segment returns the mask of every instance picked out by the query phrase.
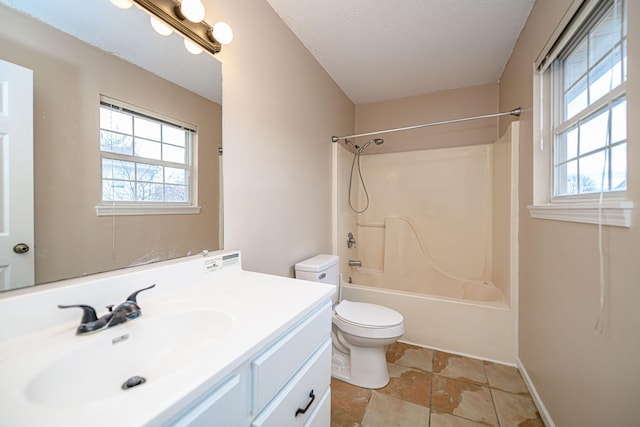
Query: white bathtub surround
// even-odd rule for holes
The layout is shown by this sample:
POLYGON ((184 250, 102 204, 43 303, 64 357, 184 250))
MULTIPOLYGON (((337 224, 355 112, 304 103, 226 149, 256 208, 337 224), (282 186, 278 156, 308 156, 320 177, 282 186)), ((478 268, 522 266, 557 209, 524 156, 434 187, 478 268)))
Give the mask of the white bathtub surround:
POLYGON ((438 294, 438 290, 432 291, 428 288, 444 280, 476 283, 489 282, 495 284, 508 300, 510 292, 506 274, 494 274, 495 270, 508 269, 508 258, 499 264, 493 262, 495 245, 503 245, 507 254, 509 249, 508 232, 497 236, 493 231, 501 224, 494 224, 493 215, 504 212, 503 217, 509 218, 508 193, 494 203, 494 183, 504 185, 501 181, 508 180, 510 176, 494 178, 494 158, 496 154, 496 143, 474 146, 361 156, 363 173, 371 201, 369 210, 356 216, 356 228, 353 232, 358 243, 356 250, 351 250, 349 258, 362 260, 363 268, 349 271, 354 283, 361 283, 356 278, 359 273, 378 272, 393 276, 393 287, 400 290, 438 294))
POLYGON ((330 363, 330 299, 335 289, 323 284, 302 285, 297 280, 243 271, 238 252, 221 251, 192 257, 62 282, 42 288, 35 292, 11 292, 0 295, 0 408, 3 422, 9 425, 53 425, 84 426, 89 419, 94 426, 111 426, 118 417, 126 416, 126 424, 133 426, 160 426, 183 414, 192 416, 191 405, 206 392, 206 401, 222 403, 235 425, 248 425, 253 421, 267 425, 280 415, 277 403, 287 401, 289 392, 303 393, 302 401, 310 391, 297 390, 311 380, 324 384, 316 389, 316 403, 326 417, 330 363), (88 304, 94 306, 100 315, 106 313, 105 305, 121 303, 131 292, 154 283, 156 287, 137 295, 143 315, 139 318, 87 336, 74 335, 81 316, 81 310, 59 310, 57 304, 88 304), (146 376, 147 382, 130 390, 121 390, 119 385, 132 375, 146 376), (284 369, 270 369, 274 354, 284 369), (61 374, 76 367, 68 378, 61 374), (94 355, 91 361, 78 356, 94 355), (145 353, 149 346, 158 352, 145 353), (108 376, 112 371, 117 374, 113 380, 108 376), (93 377, 99 379, 99 384, 92 384, 93 377))
MULTIPOLYGON (((343 260, 362 260, 362 267, 341 266, 344 280, 343 298, 386 305, 405 316, 406 330, 402 339, 416 344, 514 365, 516 360, 517 266, 517 191, 518 125, 516 121, 496 143, 463 147, 370 155, 361 157, 363 173, 371 201, 370 208, 363 214, 340 214, 339 232, 353 231, 357 244, 353 249, 338 241, 338 252, 343 260)), ((343 181, 351 153, 338 153, 338 171, 343 181)), ((338 191, 340 203, 347 196, 338 191)))

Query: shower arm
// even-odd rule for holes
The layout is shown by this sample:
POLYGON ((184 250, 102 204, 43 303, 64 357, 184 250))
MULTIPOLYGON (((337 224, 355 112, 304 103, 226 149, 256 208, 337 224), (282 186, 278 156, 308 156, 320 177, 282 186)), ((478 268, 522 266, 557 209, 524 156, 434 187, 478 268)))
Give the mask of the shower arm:
POLYGON ((510 111, 485 115, 476 116, 464 118, 450 120, 423 124, 405 127, 370 132, 345 136, 332 136, 332 142, 337 142, 341 139, 353 138, 388 133, 399 131, 410 130, 420 128, 446 124, 459 122, 503 116, 507 115, 520 116, 521 112, 521 108, 519 107, 510 111))

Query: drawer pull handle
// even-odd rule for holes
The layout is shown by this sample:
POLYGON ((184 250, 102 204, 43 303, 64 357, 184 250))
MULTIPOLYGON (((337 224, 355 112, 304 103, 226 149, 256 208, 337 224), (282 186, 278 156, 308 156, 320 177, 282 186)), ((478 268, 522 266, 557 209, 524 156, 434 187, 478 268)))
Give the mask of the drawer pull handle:
POLYGON ((298 408, 295 414, 296 418, 299 414, 303 414, 307 411, 314 401, 316 396, 315 395, 313 390, 312 389, 309 395, 310 399, 305 408, 304 409, 300 408, 298 408))

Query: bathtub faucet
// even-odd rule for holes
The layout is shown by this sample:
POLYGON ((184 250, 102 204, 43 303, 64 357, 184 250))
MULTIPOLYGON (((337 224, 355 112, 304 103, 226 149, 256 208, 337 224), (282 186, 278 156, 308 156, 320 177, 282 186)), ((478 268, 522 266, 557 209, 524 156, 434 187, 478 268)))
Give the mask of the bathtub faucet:
POLYGON ((349 260, 348 263, 349 266, 352 267, 362 267, 362 261, 360 260, 349 260))

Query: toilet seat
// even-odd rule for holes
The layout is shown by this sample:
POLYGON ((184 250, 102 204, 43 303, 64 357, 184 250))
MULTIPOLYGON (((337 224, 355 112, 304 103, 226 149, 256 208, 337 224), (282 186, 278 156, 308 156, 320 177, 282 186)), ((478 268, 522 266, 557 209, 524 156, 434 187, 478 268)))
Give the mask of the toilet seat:
POLYGON ((380 305, 343 300, 335 307, 333 319, 337 327, 342 331, 352 335, 367 338, 387 338, 402 335, 404 331, 403 316, 396 311, 380 305))
POLYGON ((385 328, 395 326, 403 322, 403 316, 396 311, 386 307, 374 304, 344 300, 336 306, 335 311, 336 315, 344 321, 354 325, 369 328, 385 328))

